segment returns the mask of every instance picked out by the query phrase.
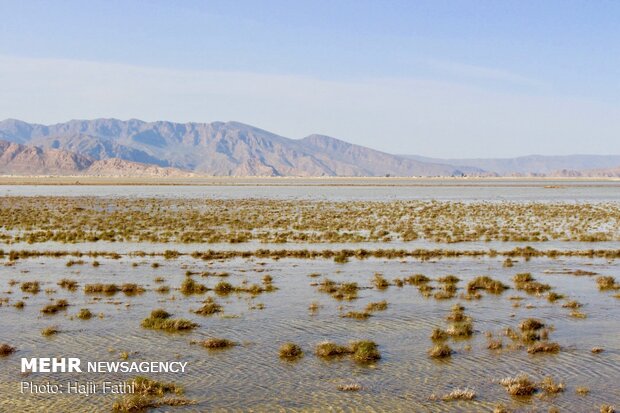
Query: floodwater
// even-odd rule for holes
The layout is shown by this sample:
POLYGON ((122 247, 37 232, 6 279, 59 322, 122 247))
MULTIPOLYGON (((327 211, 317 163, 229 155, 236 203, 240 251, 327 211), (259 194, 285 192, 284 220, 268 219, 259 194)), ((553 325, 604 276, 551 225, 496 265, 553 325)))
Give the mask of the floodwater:
POLYGON ((533 180, 521 179, 517 180, 505 179, 492 180, 418 179, 357 179, 333 181, 327 180, 284 180, 280 181, 267 180, 243 181, 234 185, 224 184, 186 185, 85 185, 0 185, 0 196, 82 196, 154 198, 204 198, 227 199, 256 198, 348 201, 363 200, 373 201, 380 200, 429 200, 460 201, 531 201, 550 202, 554 201, 575 202, 593 202, 620 201, 620 180, 597 181, 575 180, 533 180))
MULTIPOLYGON (((324 260, 233 260, 211 263, 186 257, 170 260, 124 257, 118 260, 100 259, 100 267, 92 267, 88 258, 84 264, 67 267, 65 259, 42 258, 18 260, 14 266, 0 267, 0 288, 11 301, 0 308, 3 324, 0 340, 18 347, 18 352, 0 361, 1 410, 27 412, 109 410, 115 396, 67 396, 19 395, 19 357, 52 356, 78 357, 85 361, 116 361, 123 350, 130 353, 129 361, 188 361, 188 374, 152 374, 147 376, 184 385, 188 398, 199 402, 193 406, 173 408, 179 411, 327 411, 329 406, 333 411, 490 411, 497 402, 503 402, 511 409, 545 411, 552 405, 566 411, 594 411, 598 405, 620 401, 620 388, 614 378, 620 377, 620 300, 610 292, 599 292, 594 277, 567 275, 562 272, 579 269, 606 275, 618 275, 619 263, 596 259, 519 260, 513 268, 503 268, 501 258, 449 259, 428 262, 372 259, 339 264, 324 260), (512 286, 511 278, 517 272, 530 272, 539 280, 555 287, 555 291, 583 303, 587 319, 573 319, 559 301, 555 303, 511 289, 500 295, 485 294, 479 301, 425 299, 414 286, 390 287, 382 291, 370 287, 374 272, 380 272, 389 280, 422 272, 433 279, 450 273, 460 277, 460 293, 468 280, 485 273, 512 286), (244 280, 258 284, 266 273, 272 275, 277 291, 256 296, 237 294, 215 298, 224 308, 223 314, 206 317, 190 312, 200 307, 207 294, 185 296, 174 290, 167 294, 156 293, 155 277, 163 277, 165 286, 179 287, 187 271, 229 272, 226 281, 239 286, 244 280), (503 328, 517 327, 520 320, 536 317, 555 327, 549 337, 563 347, 559 354, 530 355, 523 349, 487 350, 485 332, 500 336, 503 328), (432 345, 429 335, 434 327, 446 328, 446 316, 454 303, 461 302, 474 321, 474 338, 449 342, 456 352, 447 362, 429 359, 427 351, 432 345), (325 339, 344 344, 355 339, 372 339, 378 344, 382 359, 371 365, 359 365, 349 359, 323 361, 312 354, 315 345, 325 339), (550 376, 567 384, 565 392, 553 397, 511 398, 497 380, 524 372, 537 379, 550 376), (200 323, 195 331, 183 334, 144 330, 139 323, 155 308, 163 308, 177 316, 200 323), (363 288, 355 301, 339 301, 309 285, 323 278, 357 283, 363 288), (118 293, 112 296, 83 294, 84 283, 113 283, 134 282, 148 289, 137 297, 118 293), (389 308, 363 321, 339 317, 344 311, 361 310, 370 302, 386 299, 389 308), (440 395, 465 386, 476 391, 475 401, 445 402, 428 400, 433 393, 440 395), (278 356, 279 345, 289 340, 300 345, 307 354, 297 362, 281 361, 278 356), (189 342, 215 336, 236 341, 239 345, 231 349, 212 351, 189 342), (42 315, 39 310, 52 299, 67 298, 71 307, 55 315, 42 315), (20 292, 19 285, 9 286, 9 280, 42 282, 40 293, 33 295, 20 292), (62 277, 77 280, 81 286, 73 293, 55 285, 62 277), (88 320, 71 319, 82 307, 104 316, 88 320), (337 385, 357 383, 363 387, 359 392, 340 392, 337 385), (54 324, 61 332, 53 337, 42 337, 40 330, 54 324), (590 387, 590 395, 580 396, 574 392, 577 385, 590 387), (514 294, 524 297, 519 308, 512 307, 514 294), (313 301, 321 304, 315 316, 307 308, 313 301), (23 310, 9 306, 18 299, 26 301, 23 310), (593 355, 590 350, 597 345, 606 351, 593 355), (310 278, 310 273, 320 273, 322 277, 310 278), (152 262, 159 262, 159 268, 152 268, 152 262), (56 293, 44 292, 51 287, 56 293), (265 309, 255 308, 261 302, 265 309)), ((35 382, 75 380, 126 380, 132 375, 114 374, 56 374, 32 374, 26 378, 35 382)), ((221 277, 193 275, 195 280, 212 288, 221 277)))
MULTIPOLYGON (((319 412, 329 411, 390 412, 490 412, 500 401, 511 411, 547 411, 552 407, 571 412, 598 411, 602 403, 620 405, 620 299, 617 291, 598 291, 597 275, 620 276, 619 261, 577 257, 518 259, 512 268, 503 267, 503 257, 449 258, 428 261, 368 259, 339 264, 330 260, 272 259, 235 259, 209 262, 183 255, 176 259, 124 255, 119 259, 97 258, 101 265, 94 268, 91 258, 82 258, 85 263, 67 266, 68 258, 39 257, 0 262, 0 342, 14 346, 18 351, 0 359, 0 411, 29 412, 110 411, 117 395, 35 395, 18 393, 21 380, 43 383, 130 380, 135 374, 107 373, 42 373, 21 375, 21 357, 77 357, 84 361, 120 361, 120 352, 129 352, 128 361, 187 361, 186 374, 143 374, 147 377, 183 385, 186 397, 198 404, 182 407, 160 407, 150 411, 319 412), (188 272, 230 273, 224 280, 236 285, 258 283, 268 273, 278 290, 253 296, 241 292, 219 297, 211 293, 186 296, 177 291, 188 272), (428 357, 433 327, 447 328, 446 316, 455 303, 463 304, 476 329, 472 339, 447 341, 456 352, 446 361, 438 361, 428 357), (558 354, 528 354, 525 349, 507 348, 511 342, 501 331, 533 316, 553 327, 549 339, 563 347, 558 354), (422 272, 433 279, 452 273, 461 279, 457 297, 445 300, 424 297, 414 286, 374 288, 371 279, 378 271, 389 281, 422 272), (359 365, 349 358, 325 361, 312 354, 317 343, 327 340, 342 344, 363 338, 377 342, 382 359, 370 365, 359 365), (524 372, 537 381, 549 376, 566 384, 564 393, 515 398, 506 393, 499 380, 524 372), (170 333, 143 329, 139 323, 155 308, 163 308, 177 317, 192 320, 200 325, 189 333, 170 333), (566 298, 551 304, 544 296, 533 296, 514 289, 513 275, 529 271, 539 281, 549 284, 566 298), (459 298, 469 280, 486 274, 513 287, 498 295, 483 293, 482 299, 470 301, 459 298), (326 277, 335 281, 357 282, 361 287, 358 300, 340 301, 310 285, 326 277), (135 283, 147 289, 136 296, 84 294, 84 285, 92 283, 135 283), (387 300, 388 310, 376 312, 366 320, 342 318, 343 312, 362 311, 369 302, 387 300), (295 363, 278 359, 278 347, 289 340, 301 346, 306 355, 295 363), (429 399, 434 394, 441 396, 459 387, 475 390, 476 400, 446 402, 429 399), (239 344, 233 348, 214 351, 190 342, 211 337, 227 338, 239 344), (206 317, 194 313, 209 294, 223 307, 223 313, 206 317), (63 297, 71 305, 53 316, 40 313, 43 306, 63 297), (578 300, 587 318, 570 317, 570 309, 561 307, 566 300, 578 300), (486 332, 503 339, 506 349, 488 350, 486 332), (40 281, 42 290, 36 294, 22 293, 20 284, 27 281, 40 281), (63 278, 75 279, 80 285, 76 291, 63 290, 56 283, 63 278), (89 308, 95 316, 88 321, 74 318, 81 308, 89 308), (48 338, 41 335, 41 329, 56 325, 61 332, 48 338), (361 384, 358 392, 341 392, 338 385, 361 384), (570 275, 575 269, 597 273, 591 277, 570 275), (591 389, 584 397, 574 390, 581 385, 591 389), (321 306, 313 315, 307 307, 315 301, 321 306), (166 294, 155 291, 162 284, 172 289, 166 294), (26 305, 22 310, 11 306, 22 299, 26 305), (597 355, 591 352, 593 346, 605 349, 597 355), (524 297, 515 308, 514 296, 524 297)), ((0 196, 64 196, 369 200, 426 199, 469 201, 620 202, 620 182, 492 180, 483 184, 468 181, 396 180, 394 185, 373 181, 364 186, 354 179, 347 185, 264 185, 110 186, 0 186, 0 196)), ((618 242, 587 243, 567 242, 524 243, 480 242, 449 244, 416 241, 409 243, 305 244, 153 244, 149 243, 11 244, 3 249, 135 252, 192 251, 272 248, 347 249, 404 248, 493 249, 503 251, 528 244, 538 249, 619 249, 618 242)), ((193 280, 212 288, 223 277, 192 275, 193 280)))

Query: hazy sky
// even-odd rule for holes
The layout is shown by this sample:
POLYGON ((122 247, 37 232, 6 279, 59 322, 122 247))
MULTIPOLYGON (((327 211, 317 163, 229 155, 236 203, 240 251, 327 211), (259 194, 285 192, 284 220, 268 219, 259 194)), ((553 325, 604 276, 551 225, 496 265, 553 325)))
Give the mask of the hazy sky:
POLYGON ((446 157, 472 157, 583 153, 620 154, 620 1, 439 1, 290 0, 158 1, 57 1, 0 0, 0 117, 43 123, 103 117, 202 122, 237 120, 295 139, 317 132, 389 152, 446 157))

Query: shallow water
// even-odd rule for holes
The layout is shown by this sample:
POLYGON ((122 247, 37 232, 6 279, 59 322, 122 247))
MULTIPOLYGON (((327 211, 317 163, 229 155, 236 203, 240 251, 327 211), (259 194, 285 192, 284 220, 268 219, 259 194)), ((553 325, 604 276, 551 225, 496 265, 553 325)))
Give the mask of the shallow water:
MULTIPOLYGON (((572 258, 519 260, 512 268, 503 268, 501 258, 466 258, 431 261, 371 259, 340 264, 325 260, 236 260, 208 262, 187 257, 171 260, 123 256, 120 260, 100 259, 101 267, 91 267, 89 258, 84 265, 66 266, 66 259, 41 258, 18 260, 14 266, 0 266, 0 291, 11 301, 0 308, 0 340, 18 348, 18 352, 0 360, 0 410, 27 412, 50 411, 109 411, 114 396, 18 396, 19 357, 48 356, 80 357, 84 360, 115 361, 122 350, 131 353, 129 361, 180 360, 189 362, 189 374, 149 374, 151 378, 175 382, 185 387, 187 397, 198 402, 195 406, 156 409, 152 411, 363 411, 368 412, 415 411, 490 411, 497 401, 519 411, 546 411, 552 405, 564 411, 596 411, 601 404, 620 402, 620 387, 614 378, 620 377, 620 300, 610 292, 599 292, 594 277, 555 274, 562 271, 579 269, 616 276, 620 267, 617 261, 572 258), (319 273, 336 281, 353 281, 370 288, 373 274, 380 271, 388 280, 421 272, 433 278, 451 273, 461 278, 459 293, 469 279, 485 273, 512 286, 511 277, 520 272, 531 272, 539 281, 551 284, 557 291, 583 303, 588 319, 574 319, 561 305, 511 289, 500 295, 485 295, 478 301, 424 299, 414 286, 362 289, 357 300, 340 302, 310 286, 310 273, 319 273), (237 286, 244 280, 257 284, 265 274, 272 274, 277 291, 252 298, 244 293, 215 298, 224 308, 224 316, 203 317, 190 311, 199 307, 205 295, 182 296, 177 290, 164 295, 156 292, 155 276, 164 277, 166 286, 179 287, 187 270, 231 273, 225 280, 237 286), (554 326, 549 338, 564 347, 558 355, 530 355, 524 350, 488 351, 484 333, 491 330, 497 336, 504 327, 516 327, 521 319, 535 316, 554 326), (474 321, 475 335, 471 340, 449 341, 456 352, 449 361, 437 362, 425 353, 432 345, 429 335, 434 327, 446 327, 445 317, 454 303, 461 301, 474 321), (326 339, 343 344, 355 339, 376 340, 383 359, 370 366, 358 365, 348 358, 326 362, 312 355, 315 344, 326 339), (507 394, 497 380, 524 371, 537 380, 549 375, 566 383, 566 391, 554 397, 515 399, 507 394), (173 334, 142 329, 139 322, 156 307, 201 324, 193 333, 173 334), (115 283, 134 282, 147 288, 147 292, 130 298, 119 292, 113 296, 84 295, 83 285, 96 282, 115 283), (342 312, 365 307, 368 302, 384 299, 389 303, 388 309, 362 321, 339 317, 342 312), (432 393, 441 395, 458 387, 475 389, 478 399, 467 402, 442 402, 428 400, 432 393), (283 362, 277 357, 278 346, 287 340, 299 343, 307 354, 297 362, 283 362), (189 342, 213 336, 227 338, 241 344, 229 350, 210 351, 189 342), (42 315, 39 310, 52 299, 67 298, 72 306, 56 315, 42 315), (43 282, 37 295, 23 294, 18 285, 8 286, 10 280, 43 282), (71 293, 55 285, 60 278, 76 279, 81 288, 71 293), (86 321, 70 318, 84 307, 105 316, 86 321), (337 391, 338 384, 361 383, 363 390, 353 393, 337 391), (62 332, 49 338, 41 336, 40 329, 56 324, 62 332), (316 315, 309 314, 308 305, 315 300, 322 305, 316 315), (586 397, 575 394, 576 386, 587 386, 592 391, 586 397), (520 308, 513 308, 509 296, 524 296, 520 308), (23 297, 27 305, 21 311, 9 305, 23 297), (596 345, 606 350, 596 355, 589 350, 596 345), (265 304, 264 310, 250 309, 258 303, 265 304), (160 268, 151 268, 151 262, 159 262, 160 268), (45 288, 57 290, 46 295, 45 288)), ((129 380, 133 375, 83 373, 76 380, 129 380)), ((70 374, 36 374, 27 378, 37 382, 66 380, 70 374)), ((221 278, 193 276, 195 280, 211 287, 221 278)))
POLYGON ((597 202, 620 201, 620 180, 599 181, 575 180, 557 180, 497 179, 493 180, 415 179, 340 179, 336 181, 324 180, 252 180, 238 180, 238 184, 230 185, 220 180, 208 181, 201 185, 0 185, 0 196, 82 196, 156 198, 204 198, 227 199, 256 198, 348 201, 361 200, 373 201, 382 200, 424 200, 465 201, 530 201, 551 202, 555 201, 576 202, 597 202))

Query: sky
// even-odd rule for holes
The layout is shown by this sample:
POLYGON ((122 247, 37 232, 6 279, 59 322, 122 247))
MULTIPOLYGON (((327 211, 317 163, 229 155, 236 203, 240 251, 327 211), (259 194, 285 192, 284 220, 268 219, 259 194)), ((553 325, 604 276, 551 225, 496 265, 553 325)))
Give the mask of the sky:
POLYGON ((620 154, 620 1, 555 1, 329 0, 176 1, 170 0, 0 1, 0 119, 11 118, 50 125, 72 119, 113 118, 187 122, 240 121, 293 139, 319 133, 387 152, 448 158, 469 157, 508 157, 532 154, 620 154))

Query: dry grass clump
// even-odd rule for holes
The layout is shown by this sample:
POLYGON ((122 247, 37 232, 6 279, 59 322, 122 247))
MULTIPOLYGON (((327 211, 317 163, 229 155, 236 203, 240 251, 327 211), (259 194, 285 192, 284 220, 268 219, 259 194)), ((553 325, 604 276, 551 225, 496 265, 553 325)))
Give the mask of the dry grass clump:
POLYGON ((430 357, 440 359, 449 357, 453 354, 453 350, 446 344, 441 343, 443 344, 437 344, 432 347, 429 351, 428 353, 430 357))
POLYGON ((40 283, 37 281, 29 281, 27 282, 23 282, 20 287, 23 292, 33 294, 37 294, 40 290, 40 283))
POLYGON ((98 283, 96 284, 86 284, 84 287, 84 292, 87 294, 103 294, 112 295, 119 291, 119 287, 114 284, 106 284, 98 283))
POLYGON ((46 306, 41 309, 42 313, 50 315, 51 314, 55 314, 60 311, 66 309, 69 305, 68 301, 64 299, 60 299, 55 302, 56 303, 46 305, 46 306))
POLYGON ((175 397, 168 397, 156 398, 138 395, 128 395, 119 400, 115 401, 111 410, 116 413, 133 412, 143 412, 150 408, 157 408, 165 406, 187 406, 196 404, 196 402, 188 399, 175 397))
POLYGON ((534 394, 538 389, 536 383, 531 380, 527 374, 522 373, 514 377, 509 377, 501 380, 500 383, 506 390, 510 395, 515 396, 530 396, 534 394))
POLYGON ((472 294, 478 290, 483 290, 490 293, 497 294, 501 293, 509 287, 497 280, 495 280, 487 276, 479 276, 472 280, 467 284, 467 291, 472 294))
POLYGON ((487 347, 488 349, 493 350, 498 350, 502 348, 503 348, 503 343, 501 339, 490 339, 488 342, 487 347))
POLYGON ((561 306, 564 308, 566 308, 577 309, 582 307, 582 304, 575 300, 571 300, 566 302, 561 306))
POLYGON ((461 281, 460 280, 459 278, 453 275, 447 275, 437 279, 437 280, 439 283, 450 284, 456 284, 461 281))
POLYGON ((431 340, 436 341, 443 341, 448 340, 449 336, 447 332, 443 330, 438 328, 434 328, 430 336, 431 340))
POLYGON ((166 394, 171 393, 178 395, 184 394, 181 387, 171 383, 165 383, 139 376, 135 378, 129 383, 134 385, 134 393, 114 402, 112 409, 115 412, 141 412, 151 408, 156 408, 166 406, 185 406, 195 404, 195 402, 187 399, 175 397, 165 397, 166 394))
POLYGON ((279 357, 283 359, 288 359, 290 360, 297 359, 303 356, 303 351, 300 346, 292 342, 288 342, 281 345, 279 349, 279 357))
POLYGON ((72 291, 76 290, 78 286, 78 282, 74 280, 63 278, 56 284, 59 286, 68 290, 72 291))
POLYGON ((367 340, 353 341, 349 346, 354 360, 361 363, 367 363, 379 360, 381 356, 378 350, 377 345, 375 342, 367 340))
POLYGON ((577 386, 575 389, 576 394, 580 395, 581 396, 585 396, 589 394, 590 390, 588 387, 582 386, 577 386))
POLYGON ((358 298, 358 292, 359 288, 358 284, 354 282, 342 283, 338 283, 332 280, 326 278, 317 284, 318 288, 318 291, 330 294, 334 298, 340 300, 352 300, 358 298))
POLYGON ((4 357, 9 355, 15 352, 16 350, 16 348, 9 345, 5 343, 1 343, 3 344, 0 344, 0 356, 4 357))
POLYGON ((536 342, 532 344, 528 347, 527 352, 531 354, 542 353, 556 353, 560 351, 561 347, 558 343, 552 342, 548 342, 536 342))
POLYGON ((547 300, 552 303, 553 303, 561 299, 563 299, 566 297, 562 294, 561 294, 554 292, 549 292, 547 296, 547 300))
POLYGON ((569 315, 574 318, 583 319, 587 318, 587 314, 584 313, 575 309, 571 311, 569 315))
POLYGON ((540 320, 533 318, 529 318, 524 320, 519 324, 519 328, 523 331, 529 331, 531 330, 536 331, 541 329, 545 327, 545 324, 540 320))
POLYGON ((464 314, 464 307, 459 304, 455 304, 451 309, 451 313, 447 316, 447 320, 451 322, 450 326, 446 329, 446 333, 451 336, 454 337, 464 338, 472 336, 474 332, 473 327, 473 323, 472 318, 464 314))
POLYGON ((182 283, 180 287, 180 292, 186 295, 197 294, 205 293, 208 290, 206 286, 202 284, 196 283, 193 279, 188 277, 182 283))
POLYGON ((390 284, 389 284, 388 280, 384 278, 381 274, 377 273, 375 273, 372 282, 376 289, 383 290, 389 287, 390 284))
POLYGON ((342 315, 343 318, 349 318, 362 320, 367 319, 372 315, 370 312, 366 311, 361 312, 357 311, 350 311, 342 315))
POLYGON ((350 354, 351 352, 349 347, 336 344, 328 341, 325 341, 318 344, 315 349, 315 354, 319 357, 329 359, 327 358, 331 358, 350 354))
POLYGON ((435 299, 440 300, 451 299, 455 297, 456 295, 457 289, 456 284, 443 284, 443 285, 440 290, 436 292, 433 296, 435 299))
POLYGON ((467 388, 463 389, 457 388, 446 394, 440 397, 442 401, 468 401, 473 400, 477 397, 475 391, 467 388))
POLYGON ((529 273, 520 273, 515 275, 513 279, 515 286, 518 290, 524 291, 529 294, 541 294, 548 291, 552 288, 550 285, 541 283, 535 280, 533 276, 529 273))
POLYGON ((138 285, 134 283, 125 283, 120 286, 120 291, 129 296, 140 294, 144 292, 145 290, 143 287, 138 285))
POLYGON ((423 274, 415 274, 404 279, 404 282, 410 285, 418 286, 422 284, 425 284, 431 281, 429 277, 428 277, 423 274))
POLYGON ((620 284, 617 284, 615 278, 612 276, 599 276, 596 280, 598 286, 600 291, 611 290, 616 290, 620 289, 620 284))
POLYGON ((93 315, 91 311, 89 309, 85 308, 84 308, 80 310, 76 316, 78 319, 87 320, 91 319, 93 315))
POLYGON ((23 309, 25 306, 25 302, 21 300, 19 300, 13 304, 14 307, 18 309, 23 309))
POLYGON ((594 354, 598 354, 604 351, 604 349, 600 347, 593 347, 591 350, 592 353, 594 354))
POLYGON ((199 342, 202 346, 208 349, 223 349, 233 347, 237 345, 237 343, 233 341, 227 339, 219 338, 209 338, 199 342))
POLYGON ((151 312, 150 316, 146 318, 140 323, 143 328, 167 331, 185 331, 190 330, 198 326, 197 324, 185 319, 171 319, 171 314, 162 309, 156 309, 151 312))
POLYGON ((340 356, 349 355, 356 361, 360 363, 369 363, 379 360, 381 357, 376 343, 368 340, 352 341, 348 346, 343 346, 327 341, 319 343, 316 347, 315 354, 319 357, 328 359, 340 356))
POLYGON ((194 312, 201 315, 211 315, 217 313, 222 312, 222 306, 217 303, 212 297, 207 297, 207 299, 203 302, 203 306, 194 312))
POLYGON ((557 394, 565 391, 565 387, 564 383, 556 383, 552 377, 545 377, 540 384, 541 389, 548 395, 557 394))
POLYGON ((356 383, 350 383, 348 384, 344 384, 338 385, 337 389, 340 391, 347 392, 354 392, 359 391, 363 388, 360 384, 356 383))
POLYGON ((60 332, 58 328, 54 326, 49 326, 51 327, 44 328, 41 332, 42 335, 45 336, 51 336, 56 334, 60 332))
POLYGON ((161 382, 154 380, 141 376, 136 376, 130 383, 134 383, 134 394, 137 394, 145 396, 162 396, 167 393, 174 393, 178 395, 183 394, 183 388, 175 384, 171 383, 167 383, 161 382))
POLYGON ((616 411, 614 406, 606 404, 602 404, 600 408, 600 413, 615 413, 616 411))
POLYGON ((387 301, 383 299, 383 301, 369 303, 365 308, 365 312, 383 311, 387 309, 388 305, 387 301))

